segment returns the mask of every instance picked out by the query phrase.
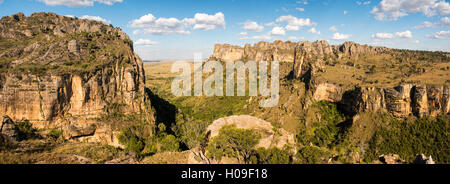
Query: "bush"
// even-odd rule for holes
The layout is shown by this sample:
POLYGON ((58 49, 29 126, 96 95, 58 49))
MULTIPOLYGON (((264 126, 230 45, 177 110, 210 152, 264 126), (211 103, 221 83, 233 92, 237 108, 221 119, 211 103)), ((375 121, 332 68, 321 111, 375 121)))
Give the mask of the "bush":
POLYGON ((253 158, 257 160, 252 161, 253 163, 262 164, 289 164, 290 162, 290 158, 289 149, 287 148, 283 149, 275 148, 277 147, 268 149, 262 148, 260 148, 256 150, 256 156, 253 158))
POLYGON ((35 129, 34 129, 29 121, 30 120, 25 120, 21 122, 17 122, 16 127, 17 125, 18 131, 19 140, 25 140, 34 138, 38 137, 37 132, 36 134, 37 130, 35 129))
MULTIPOLYGON (((300 132, 297 136, 297 139, 299 143, 305 146, 309 145, 311 143, 316 146, 323 147, 330 146, 336 139, 340 130, 338 125, 343 122, 345 118, 337 109, 336 105, 331 103, 322 101, 317 103, 313 104, 312 108, 317 109, 321 120, 315 120, 311 123, 311 127, 309 130, 300 132)), ((316 116, 316 113, 314 113, 313 116, 316 116)))
POLYGON ((172 135, 167 135, 160 141, 161 147, 161 151, 166 152, 164 151, 169 151, 174 152, 179 151, 179 143, 176 137, 172 135))
POLYGON ((316 147, 306 146, 301 148, 300 148, 298 153, 297 156, 297 157, 301 163, 308 164, 317 164, 324 163, 324 159, 330 157, 330 155, 328 152, 316 147))
POLYGON ((119 142, 124 145, 125 145, 125 151, 128 152, 133 152, 139 155, 144 148, 145 146, 144 140, 135 134, 135 133, 132 128, 127 128, 121 133, 120 134, 118 138, 119 138, 119 142))
POLYGON ((209 124, 203 121, 199 122, 193 121, 187 121, 185 122, 181 122, 177 123, 177 133, 181 140, 181 142, 185 144, 189 149, 193 149, 199 146, 205 141, 206 137, 206 129, 208 125, 209 124))
POLYGON ((212 159, 219 161, 225 156, 237 158, 239 163, 243 162, 245 163, 249 163, 253 152, 254 152, 254 148, 260 140, 260 135, 253 130, 249 130, 241 129, 236 128, 235 125, 229 125, 221 128, 218 136, 214 137, 207 147, 208 152, 208 156, 212 159))
POLYGON ((47 137, 54 140, 59 140, 57 139, 61 138, 62 134, 63 134, 63 130, 56 128, 52 129, 47 135, 47 137))

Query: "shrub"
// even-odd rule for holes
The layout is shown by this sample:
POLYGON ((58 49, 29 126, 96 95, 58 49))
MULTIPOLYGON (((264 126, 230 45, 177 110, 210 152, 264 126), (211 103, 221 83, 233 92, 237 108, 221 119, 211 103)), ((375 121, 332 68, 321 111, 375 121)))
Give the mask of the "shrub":
POLYGON ((18 135, 20 140, 25 140, 35 138, 38 136, 36 132, 37 132, 37 130, 33 128, 29 120, 25 120, 21 122, 17 122, 16 127, 17 125, 18 131, 18 135))
POLYGON ((179 151, 179 142, 175 136, 171 135, 167 135, 160 141, 161 147, 161 151, 165 152, 166 151, 173 151, 171 152, 179 151))
POLYGON ((208 156, 213 159, 219 161, 221 160, 223 156, 233 157, 237 158, 240 164, 243 160, 244 163, 249 163, 251 157, 255 147, 260 140, 260 136, 254 130, 250 130, 240 129, 236 128, 235 125, 229 125, 221 128, 218 136, 214 137, 207 147, 208 152, 208 156))
POLYGON ((187 122, 182 122, 178 123, 177 128, 177 134, 179 135, 181 142, 185 144, 189 149, 193 149, 199 146, 205 141, 206 135, 206 129, 208 125, 209 124, 203 121, 199 122, 193 121, 185 121, 187 122))
POLYGON ((317 164, 324 163, 324 158, 326 158, 330 157, 330 154, 328 152, 316 147, 309 146, 305 146, 305 147, 300 148, 298 153, 297 156, 297 157, 301 163, 308 164, 317 164))
POLYGON ((256 161, 252 161, 253 163, 264 164, 289 164, 290 162, 290 157, 289 150, 288 148, 282 149, 280 149, 275 147, 269 149, 261 148, 257 149, 256 152, 256 161))
POLYGON ((139 155, 144 148, 145 146, 144 140, 136 135, 130 128, 126 128, 119 136, 119 142, 124 145, 125 145, 125 151, 129 152, 133 152, 139 155))
POLYGON ((51 139, 56 140, 60 138, 61 138, 62 134, 63 134, 63 130, 56 128, 52 129, 47 135, 47 137, 51 139))

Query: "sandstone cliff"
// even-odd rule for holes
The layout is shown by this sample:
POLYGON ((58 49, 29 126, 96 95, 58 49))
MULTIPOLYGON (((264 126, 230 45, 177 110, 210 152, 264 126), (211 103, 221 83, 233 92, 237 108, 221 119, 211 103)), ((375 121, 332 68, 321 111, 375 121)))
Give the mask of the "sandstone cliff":
POLYGON ((103 116, 114 113, 148 113, 148 121, 153 121, 152 113, 146 107, 150 102, 145 98, 144 91, 145 78, 142 61, 133 51, 132 43, 127 35, 119 29, 99 22, 61 16, 51 13, 34 13, 29 18, 20 13, 7 17, 3 17, 0 21, 0 114, 7 115, 14 120, 30 120, 36 128, 62 128, 66 138, 77 138, 88 136, 95 141, 105 142, 117 145, 117 141, 112 140, 116 134, 113 129, 100 121, 103 116))
MULTIPOLYGON (((443 66, 448 66, 449 58, 446 53, 440 53, 402 50, 362 45, 352 42, 346 42, 340 45, 330 45, 325 41, 310 42, 306 41, 298 42, 287 42, 275 41, 274 43, 260 42, 251 47, 248 43, 244 48, 230 45, 216 45, 211 60, 231 61, 246 60, 255 60, 293 62, 290 78, 302 80, 306 86, 306 90, 310 92, 311 96, 307 101, 326 101, 339 104, 350 114, 355 114, 361 112, 389 112, 398 117, 406 117, 412 114, 419 117, 428 116, 436 116, 443 113, 450 113, 449 87, 442 78, 450 74, 443 66), (416 78, 425 78, 429 81, 419 80, 412 82, 405 82, 405 76, 414 79, 414 73, 418 73, 416 78), (367 83, 365 77, 376 78, 375 82, 367 83), (378 80, 384 79, 385 85, 381 84, 378 80), (383 68, 376 72, 376 66, 383 68), (431 58, 429 62, 422 58, 431 58), (407 73, 404 68, 410 68, 407 73)), ((308 108, 307 104, 304 108, 308 108)))
POLYGON ((342 58, 346 56, 353 57, 357 57, 364 54, 378 54, 389 49, 382 47, 375 47, 357 44, 353 42, 346 42, 341 45, 330 45, 325 41, 307 42, 309 41, 294 42, 288 41, 284 42, 279 40, 272 43, 262 41, 253 45, 247 44, 243 47, 226 44, 215 44, 214 51, 209 60, 218 60, 227 62, 232 61, 269 61, 292 62, 297 60, 301 60, 301 57, 311 57, 328 56, 342 58))
POLYGON ((246 44, 245 47, 234 46, 227 44, 216 44, 214 48, 214 52, 210 59, 211 60, 223 61, 227 62, 232 61, 271 61, 290 62, 294 62, 294 54, 296 43, 288 41, 289 42, 275 41, 274 43, 262 42, 257 43, 252 46, 250 44, 246 44))

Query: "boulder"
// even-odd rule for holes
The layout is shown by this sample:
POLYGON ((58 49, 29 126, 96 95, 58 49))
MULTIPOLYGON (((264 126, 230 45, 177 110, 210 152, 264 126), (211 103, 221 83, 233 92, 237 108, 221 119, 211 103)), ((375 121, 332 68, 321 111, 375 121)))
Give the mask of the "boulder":
POLYGON ((435 164, 435 163, 432 158, 431 156, 427 157, 423 154, 418 154, 420 155, 417 155, 415 160, 414 163, 415 164, 435 164))
POLYGON ((405 164, 406 162, 400 158, 400 156, 396 154, 390 154, 386 155, 382 155, 379 157, 379 161, 384 164, 405 164))
POLYGON ((7 116, 3 116, 3 119, 0 126, 0 134, 2 134, 8 138, 12 140, 18 141, 19 139, 19 131, 18 129, 11 118, 7 116))
POLYGON ((250 129, 262 132, 262 136, 260 141, 255 148, 266 148, 266 149, 274 147, 278 148, 283 149, 285 145, 291 145, 295 144, 295 136, 292 134, 281 128, 277 130, 278 132, 273 131, 275 130, 271 123, 265 121, 258 118, 246 115, 239 116, 232 116, 219 119, 213 122, 207 129, 210 135, 210 139, 218 135, 221 128, 227 125, 234 125, 238 128, 243 129, 250 129))

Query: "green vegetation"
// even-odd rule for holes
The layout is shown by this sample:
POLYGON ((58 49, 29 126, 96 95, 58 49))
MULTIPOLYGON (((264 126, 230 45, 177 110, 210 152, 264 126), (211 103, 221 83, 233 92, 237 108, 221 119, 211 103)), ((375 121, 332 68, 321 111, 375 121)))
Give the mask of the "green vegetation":
POLYGON ((449 136, 450 128, 449 124, 450 120, 448 115, 444 116, 440 116, 436 118, 424 118, 416 119, 414 118, 406 120, 395 120, 390 123, 389 126, 385 126, 377 130, 374 135, 369 144, 369 149, 365 160, 368 162, 375 160, 379 155, 384 154, 396 153, 403 159, 410 163, 414 160, 416 155, 422 153, 426 155, 431 155, 437 163, 450 163, 450 145, 449 136))
POLYGON ((166 133, 166 128, 164 124, 158 124, 158 131, 154 131, 154 125, 141 123, 124 128, 121 132, 119 136, 119 140, 121 144, 125 145, 125 151, 128 152, 136 153, 137 156, 140 157, 150 156, 158 152, 172 152, 180 150, 180 146, 179 139, 173 135, 166 133))
POLYGON ((259 141, 260 135, 253 130, 238 129, 233 125, 229 125, 221 128, 218 135, 208 144, 207 148, 209 157, 214 160, 221 161, 224 156, 237 158, 239 163, 249 163, 255 147, 259 141))
POLYGON ((252 158, 251 156, 252 163, 259 164, 287 164, 291 163, 290 156, 291 158, 290 152, 290 148, 286 147, 285 149, 280 149, 275 147, 270 149, 258 148, 255 154, 252 158))
POLYGON ((39 136, 37 133, 37 130, 32 127, 31 123, 27 120, 24 120, 20 122, 16 122, 16 127, 18 128, 18 132, 19 140, 26 140, 36 138, 40 137, 39 136))
POLYGON ((63 130, 56 128, 52 129, 51 130, 47 135, 47 137, 53 140, 57 140, 61 138, 63 134, 63 130))

